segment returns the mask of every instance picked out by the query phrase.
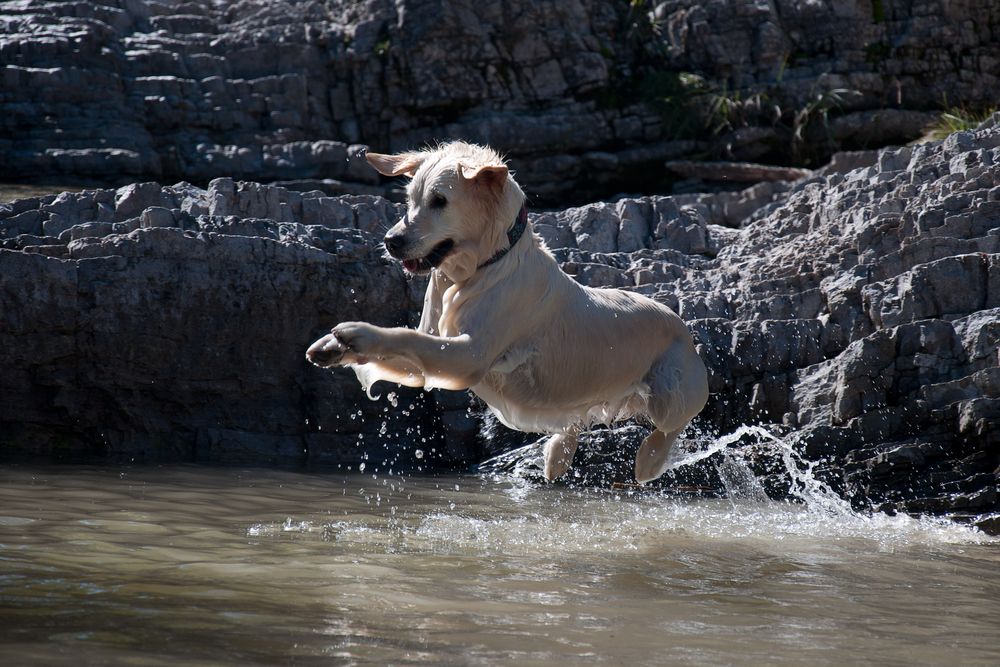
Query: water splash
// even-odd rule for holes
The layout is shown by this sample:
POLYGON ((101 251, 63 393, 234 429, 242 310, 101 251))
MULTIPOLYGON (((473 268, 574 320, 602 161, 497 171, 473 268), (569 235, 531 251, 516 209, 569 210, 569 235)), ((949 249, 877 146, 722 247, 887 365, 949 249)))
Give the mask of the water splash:
MULTIPOLYGON (((651 535, 650 531, 678 532, 709 539, 791 542, 858 540, 884 551, 915 544, 996 541, 976 529, 941 517, 897 515, 854 511, 851 504, 818 477, 817 464, 806 460, 796 451, 794 437, 783 438, 760 426, 742 426, 731 433, 715 438, 695 437, 678 442, 668 458, 668 471, 711 460, 727 493, 723 500, 685 500, 645 490, 623 500, 622 496, 592 489, 589 493, 607 498, 611 507, 594 510, 604 513, 611 511, 617 516, 600 533, 611 543, 631 544, 629 535, 651 535), (786 480, 787 499, 771 500, 749 463, 761 454, 772 460, 786 480), (637 509, 635 515, 615 508, 620 504, 637 509)), ((493 479, 511 484, 507 494, 522 506, 531 497, 560 488, 534 485, 525 480, 537 477, 541 450, 533 444, 508 453, 503 473, 493 479)), ((514 533, 527 536, 536 524, 539 532, 528 539, 539 544, 548 542, 548 533, 559 528, 546 519, 517 525, 514 533)), ((482 537, 504 529, 491 523, 477 525, 471 533, 485 545, 504 542, 498 534, 488 540, 482 537)), ((426 530, 449 535, 454 517, 428 517, 426 530)))
POLYGON ((717 438, 695 437, 680 442, 671 454, 668 467, 675 469, 712 459, 728 494, 723 498, 683 498, 649 489, 570 488, 536 482, 540 450, 534 443, 515 452, 506 474, 456 478, 407 478, 408 487, 433 487, 419 504, 410 501, 410 490, 386 488, 387 480, 356 491, 365 501, 365 512, 333 522, 289 519, 271 524, 254 524, 246 535, 255 539, 293 534, 324 539, 353 551, 386 550, 393 553, 441 553, 468 556, 497 555, 548 559, 588 553, 599 559, 623 552, 662 553, 712 547, 798 553, 822 558, 827 551, 874 552, 935 548, 945 545, 1000 542, 973 528, 943 518, 859 512, 818 477, 815 465, 797 453, 794 438, 783 438, 760 426, 745 426, 717 438), (771 500, 750 465, 762 453, 777 464, 787 481, 789 499, 771 500))
POLYGON ((819 479, 816 473, 817 463, 806 460, 795 449, 793 439, 780 437, 763 427, 745 425, 694 450, 676 446, 668 461, 668 470, 702 461, 718 453, 722 459, 717 467, 733 506, 732 516, 713 516, 705 527, 710 535, 721 529, 731 535, 743 537, 765 536, 772 539, 801 538, 869 539, 884 548, 893 548, 907 544, 932 542, 957 543, 996 541, 973 527, 962 525, 943 517, 898 515, 892 516, 879 512, 862 512, 854 510, 849 502, 819 479), (802 504, 796 507, 790 502, 770 500, 747 463, 748 446, 735 446, 747 437, 755 439, 754 446, 777 456, 790 483, 788 498, 802 504))
POLYGON ((804 503, 814 510, 820 510, 842 515, 854 514, 850 504, 817 477, 815 473, 816 463, 807 461, 796 452, 793 443, 788 439, 781 438, 762 426, 744 425, 732 432, 714 439, 706 446, 688 450, 683 443, 676 444, 668 457, 667 466, 668 470, 696 463, 717 454, 721 455, 722 461, 717 467, 728 494, 732 498, 745 499, 758 502, 765 502, 769 499, 746 461, 747 447, 732 447, 748 437, 755 438, 757 445, 780 457, 785 474, 790 478, 791 484, 789 491, 791 497, 804 503))

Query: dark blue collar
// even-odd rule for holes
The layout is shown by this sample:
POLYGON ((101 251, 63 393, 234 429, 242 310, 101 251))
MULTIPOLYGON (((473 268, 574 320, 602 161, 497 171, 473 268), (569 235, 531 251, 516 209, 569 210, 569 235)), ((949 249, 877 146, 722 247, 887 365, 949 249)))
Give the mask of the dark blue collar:
POLYGON ((512 227, 507 232, 508 246, 500 250, 489 259, 477 267, 477 270, 487 267, 495 263, 504 257, 513 247, 522 236, 527 226, 528 220, 528 214, 526 205, 522 205, 516 220, 512 227))

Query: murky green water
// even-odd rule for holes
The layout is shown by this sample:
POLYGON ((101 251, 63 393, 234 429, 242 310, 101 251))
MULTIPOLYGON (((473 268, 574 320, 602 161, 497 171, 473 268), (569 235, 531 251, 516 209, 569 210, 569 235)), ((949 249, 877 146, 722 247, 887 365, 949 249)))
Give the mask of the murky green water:
POLYGON ((472 476, 399 478, 181 467, 119 470, 72 467, 0 468, 0 664, 268 665, 277 664, 511 664, 844 665, 997 665, 1000 660, 1000 542, 953 524, 869 516, 776 503, 743 503, 577 492, 472 476))

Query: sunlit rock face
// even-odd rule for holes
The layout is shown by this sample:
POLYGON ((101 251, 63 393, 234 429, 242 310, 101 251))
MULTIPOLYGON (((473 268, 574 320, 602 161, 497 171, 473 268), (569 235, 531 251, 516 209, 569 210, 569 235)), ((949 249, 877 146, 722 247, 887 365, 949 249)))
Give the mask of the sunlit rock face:
MULTIPOLYGON (((308 343, 340 320, 362 319, 381 324, 414 324, 424 288, 380 254, 379 237, 402 213, 400 206, 369 195, 334 197, 218 178, 207 188, 147 183, 0 204, 0 344, 0 436, 5 456, 23 452, 51 457, 352 464, 367 460, 401 468, 479 458, 514 439, 498 429, 484 436, 463 395, 399 390, 375 403, 364 398, 351 373, 311 368, 302 355, 308 343)), ((568 272, 587 285, 623 287, 650 295, 676 309, 689 324, 710 372, 712 397, 697 425, 720 434, 756 422, 790 434, 805 459, 820 462, 826 478, 859 501, 898 510, 980 512, 996 506, 1000 392, 1000 117, 974 131, 954 134, 945 141, 852 157, 864 166, 846 172, 829 167, 800 182, 760 185, 738 193, 632 198, 531 215, 531 222, 568 272)))
POLYGON ((514 158, 514 166, 539 201, 580 203, 621 192, 664 191, 665 160, 694 155, 740 160, 787 159, 810 163, 835 149, 901 143, 918 136, 943 103, 977 109, 998 104, 1000 47, 993 32, 1000 19, 1000 6, 991 0, 956 3, 690 1, 542 0, 472 3, 422 0, 182 2, 109 0, 98 3, 40 1, 0 4, 0 174, 0 178, 74 177, 118 184, 139 180, 207 182, 215 176, 267 180, 325 180, 328 191, 358 193, 377 186, 377 176, 355 158, 361 143, 394 150, 455 137, 488 143, 514 158), (728 100, 724 114, 712 99, 728 100))

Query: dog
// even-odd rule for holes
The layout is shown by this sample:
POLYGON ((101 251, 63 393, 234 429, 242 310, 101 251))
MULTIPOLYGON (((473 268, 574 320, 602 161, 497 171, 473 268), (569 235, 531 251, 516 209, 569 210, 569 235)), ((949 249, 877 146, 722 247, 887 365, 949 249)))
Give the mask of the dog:
POLYGON ((616 289, 596 289, 580 285, 563 272, 528 220, 524 193, 499 155, 490 148, 455 141, 432 149, 394 154, 367 153, 367 161, 383 176, 409 176, 406 214, 384 236, 385 250, 411 274, 430 274, 418 329, 378 327, 364 322, 342 322, 308 348, 306 358, 320 367, 349 366, 367 391, 379 380, 415 387, 472 390, 506 426, 520 431, 549 434, 543 448, 545 478, 555 480, 566 472, 576 451, 578 434, 592 425, 636 417, 648 420, 654 428, 638 450, 634 468, 636 481, 646 483, 663 475, 674 440, 708 400, 707 372, 685 323, 670 308, 639 294, 616 289))

